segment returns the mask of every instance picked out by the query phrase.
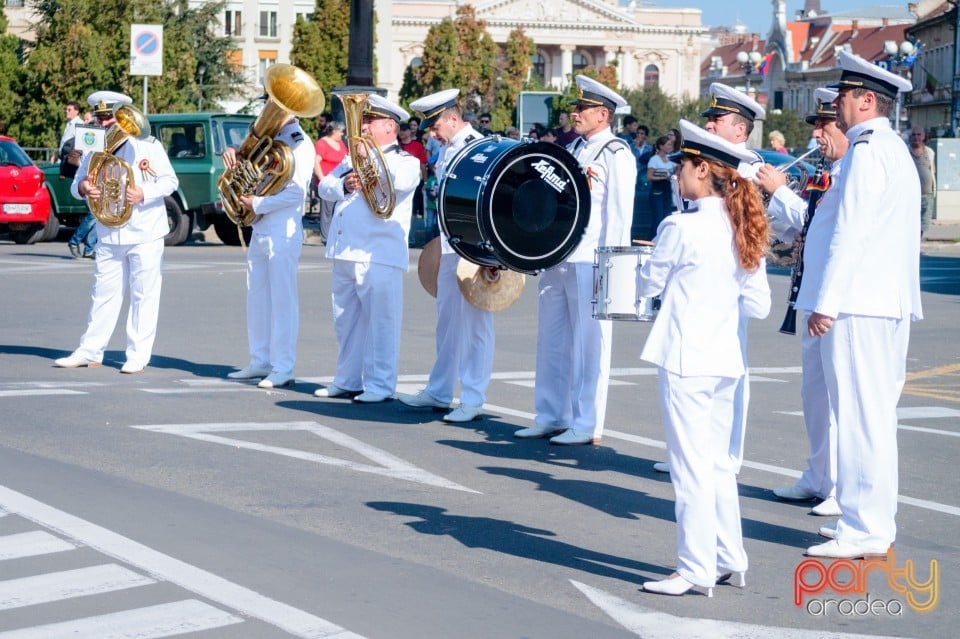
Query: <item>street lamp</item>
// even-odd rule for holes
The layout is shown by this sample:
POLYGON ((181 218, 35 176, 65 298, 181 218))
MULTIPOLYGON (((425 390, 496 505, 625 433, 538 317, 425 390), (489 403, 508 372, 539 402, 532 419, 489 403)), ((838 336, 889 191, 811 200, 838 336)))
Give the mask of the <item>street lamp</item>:
POLYGON ((749 94, 751 90, 751 81, 753 72, 757 69, 762 59, 762 54, 758 51, 754 50, 749 53, 745 51, 739 51, 736 56, 737 61, 740 63, 744 73, 746 88, 746 93, 749 94))
MULTIPOLYGON (((902 72, 903 67, 908 69, 906 77, 910 79, 909 69, 913 63, 909 58, 917 50, 914 41, 906 40, 898 44, 895 40, 888 40, 884 42, 884 53, 889 56, 887 61, 891 71, 899 75, 904 75, 902 72)), ((900 134, 902 96, 902 92, 898 92, 896 97, 895 116, 895 131, 900 134)))
POLYGON ((206 68, 203 64, 198 67, 199 85, 198 110, 198 112, 202 111, 203 99, 203 80, 206 68))

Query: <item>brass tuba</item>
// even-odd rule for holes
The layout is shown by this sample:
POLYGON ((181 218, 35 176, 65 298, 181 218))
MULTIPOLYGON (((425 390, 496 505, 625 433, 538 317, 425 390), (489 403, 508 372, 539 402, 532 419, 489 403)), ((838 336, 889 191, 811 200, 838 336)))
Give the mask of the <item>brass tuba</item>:
POLYGON ((291 116, 312 117, 321 114, 325 105, 325 98, 316 80, 308 73, 290 64, 277 63, 267 68, 264 79, 264 88, 269 98, 237 152, 238 165, 220 175, 217 185, 225 213, 236 225, 248 226, 254 221, 255 214, 241 205, 240 197, 251 194, 262 196, 273 195, 279 192, 290 178, 294 168, 293 156, 289 145, 272 140, 291 116))
POLYGON ((392 178, 386 166, 385 160, 379 146, 371 136, 362 134, 362 120, 364 107, 368 94, 340 94, 340 98, 344 109, 345 127, 349 152, 353 168, 358 177, 362 194, 371 211, 375 216, 386 219, 391 217, 396 201, 392 178))
POLYGON ((130 105, 123 105, 115 110, 115 122, 107 131, 105 138, 105 151, 92 154, 87 171, 87 179, 101 191, 100 198, 89 198, 88 203, 91 212, 100 223, 109 227, 120 227, 127 223, 132 213, 133 205, 126 200, 126 187, 135 183, 132 167, 125 161, 112 154, 130 137, 143 139, 149 136, 149 124, 142 112, 130 105))

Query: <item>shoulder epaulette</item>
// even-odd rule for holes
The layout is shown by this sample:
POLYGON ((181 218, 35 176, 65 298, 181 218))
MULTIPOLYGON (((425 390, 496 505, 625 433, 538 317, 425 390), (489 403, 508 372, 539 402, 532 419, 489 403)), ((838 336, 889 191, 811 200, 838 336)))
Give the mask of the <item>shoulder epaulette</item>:
POLYGON ((153 143, 157 141, 157 139, 152 135, 145 138, 144 137, 144 141, 148 143, 153 143))
POLYGON ((869 143, 870 140, 874 132, 873 130, 865 130, 857 136, 857 138, 853 141, 853 145, 856 145, 860 143, 869 143))
POLYGON ((304 138, 304 134, 303 133, 299 131, 294 131, 291 136, 293 141, 298 142, 299 142, 304 138))
POLYGON ((470 142, 477 138, 477 137, 471 134, 465 137, 464 144, 465 144, 470 142))
POLYGON ((627 142, 621 138, 615 137, 607 142, 603 147, 603 150, 609 150, 613 153, 626 149, 629 150, 629 146, 627 142))

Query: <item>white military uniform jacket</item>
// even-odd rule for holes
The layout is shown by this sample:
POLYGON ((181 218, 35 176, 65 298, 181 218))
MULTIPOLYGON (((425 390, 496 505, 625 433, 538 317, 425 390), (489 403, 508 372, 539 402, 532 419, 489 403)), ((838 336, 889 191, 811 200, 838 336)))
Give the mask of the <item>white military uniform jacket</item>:
POLYGON ((920 236, 920 184, 915 171, 904 169, 912 166, 907 146, 892 129, 887 118, 876 118, 856 125, 847 131, 850 147, 841 162, 839 178, 824 195, 806 237, 804 278, 797 300, 797 309, 813 311, 835 318, 841 313, 877 317, 922 319, 919 278, 920 236), (898 175, 898 181, 878 182, 878 175, 898 175))
MULTIPOLYGON (((446 144, 442 146, 439 155, 435 168, 435 172, 438 180, 438 184, 442 182, 453 160, 463 148, 467 144, 472 141, 484 137, 473 128, 471 124, 466 123, 464 127, 446 144)), ((450 245, 442 226, 440 226, 441 248, 443 254, 450 254, 455 252, 450 245)))
POLYGON ((268 235, 274 238, 294 238, 303 236, 302 220, 306 196, 312 178, 315 159, 315 147, 311 140, 306 136, 297 120, 293 119, 285 124, 273 139, 288 145, 292 150, 295 164, 293 174, 281 191, 274 195, 265 197, 257 196, 253 198, 253 209, 258 217, 252 225, 254 235, 268 235))
POLYGON ((417 158, 400 150, 397 143, 382 149, 387 168, 391 176, 396 197, 396 205, 390 217, 385 219, 373 214, 359 189, 350 194, 343 191, 343 177, 352 171, 352 163, 349 155, 322 179, 318 187, 319 196, 323 199, 337 202, 328 234, 326 257, 332 259, 381 264, 407 271, 409 267, 408 237, 411 221, 413 198, 420 179, 420 164, 417 158))
POLYGON ((631 244, 630 231, 633 214, 634 190, 625 186, 635 184, 637 176, 636 161, 628 146, 609 129, 594 134, 588 141, 578 137, 568 148, 576 157, 586 173, 590 189, 591 203, 590 219, 579 244, 567 259, 568 263, 594 263, 595 251, 599 246, 627 246, 631 244), (617 141, 604 148, 612 139, 617 141))
POLYGON ((772 300, 763 262, 754 273, 747 272, 740 264, 733 243, 732 227, 722 199, 718 197, 708 197, 695 202, 698 210, 670 216, 660 224, 655 252, 641 266, 639 296, 662 296, 661 308, 642 351, 641 358, 680 376, 714 376, 735 378, 745 374, 744 361, 738 331, 739 317, 764 318, 769 312, 772 300))
MULTIPOLYGON (((143 243, 162 238, 169 232, 164 198, 174 192, 178 186, 178 179, 161 144, 153 137, 141 140, 129 136, 113 155, 128 163, 132 169, 135 184, 143 190, 144 201, 135 206, 128 222, 120 227, 109 227, 97 222, 97 234, 100 242, 112 245, 130 245, 143 243)), ((78 189, 79 184, 87 177, 89 163, 94 153, 85 153, 71 186, 73 196, 81 199, 78 189)))

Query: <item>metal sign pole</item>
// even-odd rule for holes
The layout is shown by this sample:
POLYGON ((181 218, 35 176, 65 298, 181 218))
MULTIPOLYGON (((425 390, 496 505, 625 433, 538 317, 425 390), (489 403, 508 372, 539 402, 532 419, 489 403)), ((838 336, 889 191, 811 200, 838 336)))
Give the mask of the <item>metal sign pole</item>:
POLYGON ((148 85, 148 76, 144 75, 143 78, 143 92, 142 107, 142 111, 146 116, 147 112, 147 107, 148 85))

